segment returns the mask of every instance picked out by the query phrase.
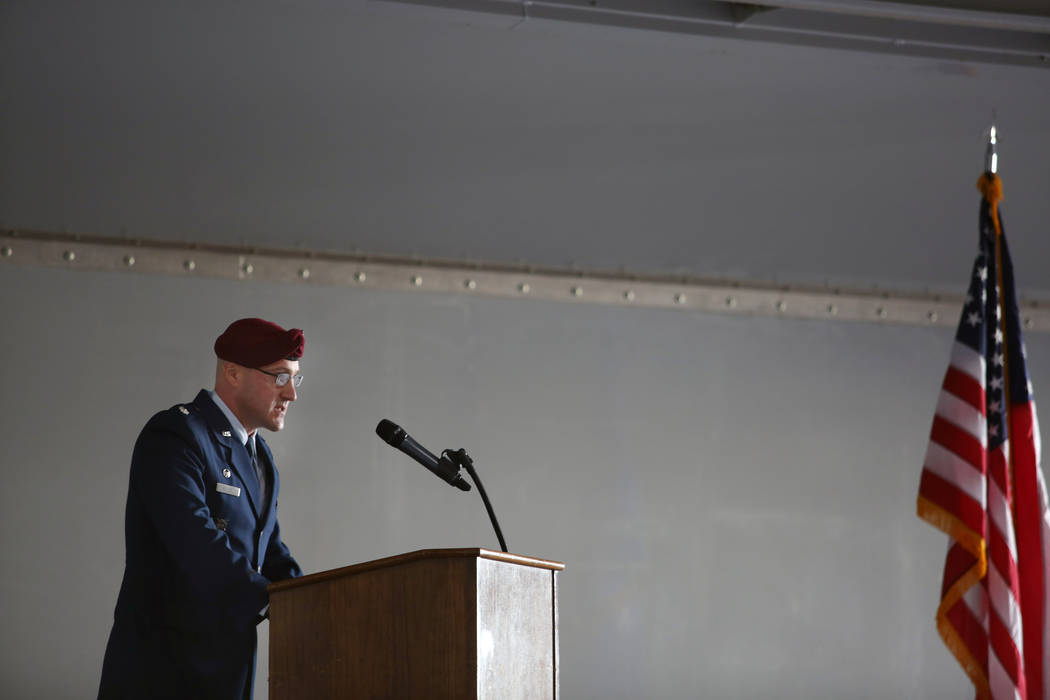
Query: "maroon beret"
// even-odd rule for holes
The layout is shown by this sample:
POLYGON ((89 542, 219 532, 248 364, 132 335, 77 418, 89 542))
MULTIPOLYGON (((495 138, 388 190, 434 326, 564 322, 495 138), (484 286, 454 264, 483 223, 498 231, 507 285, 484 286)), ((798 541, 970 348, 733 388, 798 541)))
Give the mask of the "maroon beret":
POLYGON ((218 358, 247 367, 258 368, 284 359, 297 360, 302 356, 305 342, 302 330, 294 328, 286 330, 275 324, 259 318, 245 318, 233 322, 215 341, 214 350, 218 358))

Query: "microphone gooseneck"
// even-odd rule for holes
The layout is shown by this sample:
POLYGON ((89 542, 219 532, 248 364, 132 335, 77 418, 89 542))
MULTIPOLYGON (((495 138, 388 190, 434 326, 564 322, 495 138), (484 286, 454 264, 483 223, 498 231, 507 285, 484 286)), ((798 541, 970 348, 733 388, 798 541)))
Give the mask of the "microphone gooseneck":
POLYGON ((461 468, 466 470, 477 487, 493 526, 503 552, 508 552, 505 540, 491 504, 471 459, 465 450, 445 450, 439 459, 414 440, 398 425, 386 419, 381 419, 376 428, 376 432, 384 441, 408 455, 446 482, 464 491, 469 491, 471 486, 460 474, 461 468))
POLYGON ((507 546, 493 508, 475 468, 472 460, 463 448, 455 451, 447 450, 442 453, 442 457, 450 460, 466 469, 477 487, 493 526, 503 552, 508 552, 507 546))

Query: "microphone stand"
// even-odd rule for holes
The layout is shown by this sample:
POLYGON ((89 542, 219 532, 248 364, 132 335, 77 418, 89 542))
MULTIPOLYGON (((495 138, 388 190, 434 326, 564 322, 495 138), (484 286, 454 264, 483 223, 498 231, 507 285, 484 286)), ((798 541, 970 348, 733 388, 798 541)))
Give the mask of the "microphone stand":
POLYGON ((503 552, 508 552, 504 538, 493 509, 471 459, 464 449, 457 450, 446 450, 442 453, 442 457, 465 469, 477 487, 496 533, 503 552))

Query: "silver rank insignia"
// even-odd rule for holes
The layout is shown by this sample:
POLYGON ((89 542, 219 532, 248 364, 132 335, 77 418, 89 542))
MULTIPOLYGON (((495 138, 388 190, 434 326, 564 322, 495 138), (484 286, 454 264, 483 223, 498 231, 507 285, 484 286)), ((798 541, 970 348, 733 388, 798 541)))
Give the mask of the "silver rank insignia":
POLYGON ((180 412, 185 415, 189 415, 190 411, 184 406, 180 406, 178 407, 180 412))
POLYGON ((222 431, 222 436, 225 437, 232 437, 232 435, 231 431, 225 430, 226 431, 222 431))
POLYGON ((226 478, 230 478, 231 476, 231 470, 228 468, 224 468, 222 472, 224 477, 226 478))

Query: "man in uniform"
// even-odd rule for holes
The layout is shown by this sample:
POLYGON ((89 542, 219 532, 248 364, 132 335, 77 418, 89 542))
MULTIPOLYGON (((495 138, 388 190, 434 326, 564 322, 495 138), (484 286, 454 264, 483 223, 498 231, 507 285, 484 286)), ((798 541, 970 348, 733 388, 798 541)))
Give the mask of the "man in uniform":
POLYGON ((191 403, 177 405, 152 417, 139 436, 132 455, 125 524, 126 565, 104 661, 99 700, 163 698, 222 700, 245 700, 251 698, 256 654, 256 626, 268 609, 267 584, 301 575, 301 569, 282 541, 276 513, 279 482, 271 452, 257 430, 279 431, 302 379, 298 362, 304 350, 304 333, 255 318, 235 320, 213 345, 218 358, 214 391, 201 391, 191 403))

